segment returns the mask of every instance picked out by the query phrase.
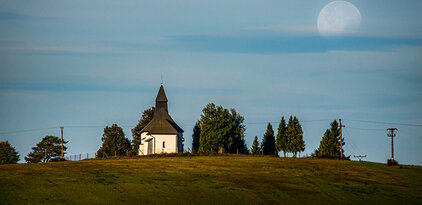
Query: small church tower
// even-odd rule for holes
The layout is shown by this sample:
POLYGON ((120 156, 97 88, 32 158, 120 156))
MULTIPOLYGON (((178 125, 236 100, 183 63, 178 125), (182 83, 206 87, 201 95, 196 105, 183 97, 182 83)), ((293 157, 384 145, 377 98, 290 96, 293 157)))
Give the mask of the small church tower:
POLYGON ((141 131, 141 143, 139 147, 138 154, 143 155, 163 153, 174 153, 183 152, 183 129, 180 128, 171 117, 168 112, 168 101, 164 90, 163 85, 161 85, 156 98, 156 103, 154 117, 141 131))

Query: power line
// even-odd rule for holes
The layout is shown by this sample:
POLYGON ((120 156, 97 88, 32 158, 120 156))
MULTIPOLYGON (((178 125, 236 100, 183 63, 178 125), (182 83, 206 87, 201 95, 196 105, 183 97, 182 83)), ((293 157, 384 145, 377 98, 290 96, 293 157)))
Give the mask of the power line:
POLYGON ((22 133, 27 132, 38 131, 47 130, 56 129, 60 127, 50 127, 48 128, 42 128, 32 129, 22 130, 18 130, 6 132, 0 132, 0 135, 9 134, 22 133))
POLYGON ((364 120, 348 119, 343 119, 345 120, 358 122, 369 123, 378 124, 395 125, 409 126, 422 127, 422 124, 418 124, 402 123, 396 123, 388 122, 374 121, 364 120))
POLYGON ((353 147, 354 150, 361 153, 362 152, 358 146, 356 146, 356 145, 353 141, 351 136, 347 129, 345 129, 345 133, 347 134, 351 147, 353 147))
MULTIPOLYGON (((103 126, 97 125, 97 126, 93 125, 94 126, 59 126, 55 127, 39 128, 32 129, 20 130, 8 131, 4 132, 0 132, 0 135, 12 134, 21 133, 37 131, 49 130, 56 129, 61 129, 61 127, 72 128, 104 128, 109 125, 105 125, 103 126)), ((127 128, 130 127, 134 127, 132 126, 125 125, 123 126, 118 126, 121 127, 127 128)))
POLYGON ((385 131, 385 129, 370 128, 364 128, 352 127, 348 126, 348 128, 360 130, 375 131, 385 131))
MULTIPOLYGON (((267 122, 249 122, 243 123, 247 125, 250 124, 260 124, 275 123, 279 123, 279 121, 271 121, 267 122)), ((326 121, 330 121, 334 119, 317 119, 315 120, 300 120, 300 122, 313 122, 326 121)))
MULTIPOLYGON (((249 125, 264 125, 269 123, 276 124, 280 122, 281 121, 269 121, 265 122, 246 122, 242 124, 249 125)), ((328 121, 332 121, 334 119, 317 119, 315 120, 300 120, 301 123, 314 122, 328 121)), ((182 126, 196 126, 193 124, 188 124, 187 124, 182 123, 178 125, 182 126)))
MULTIPOLYGON (((411 126, 418 127, 422 127, 422 125, 420 124, 397 123, 388 122, 374 121, 365 120, 351 119, 350 119, 342 119, 344 120, 367 123, 379 124, 396 125, 411 126)), ((22 133, 27 132, 38 131, 56 129, 60 128, 60 125, 55 127, 39 128, 22 130, 8 131, 4 132, 0 132, 0 135, 9 134, 22 133)), ((103 128, 108 125, 71 125, 67 126, 63 126, 63 127, 70 128, 103 128)), ((248 125, 257 125, 270 123, 274 123, 275 124, 280 122, 278 121, 272 121, 268 122, 246 122, 243 124, 248 125)), ((385 129, 364 128, 352 127, 349 126, 348 128, 360 130, 375 131, 385 131, 385 129)), ((313 122, 319 122, 330 121, 334 119, 319 119, 311 120, 313 119, 309 120, 301 120, 299 121, 304 123, 313 122)), ((120 125, 120 127, 127 128, 131 128, 135 126, 124 125, 120 125)), ((183 126, 193 126, 195 125, 189 124, 180 124, 183 126)))

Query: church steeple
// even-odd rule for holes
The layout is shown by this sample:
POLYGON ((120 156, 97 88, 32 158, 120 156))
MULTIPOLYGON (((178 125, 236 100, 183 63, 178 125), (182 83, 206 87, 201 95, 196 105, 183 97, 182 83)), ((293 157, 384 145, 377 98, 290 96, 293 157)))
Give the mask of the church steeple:
POLYGON ((162 109, 164 109, 168 114, 168 107, 167 103, 168 101, 164 90, 163 85, 161 85, 158 93, 156 99, 156 105, 155 114, 156 114, 162 109))

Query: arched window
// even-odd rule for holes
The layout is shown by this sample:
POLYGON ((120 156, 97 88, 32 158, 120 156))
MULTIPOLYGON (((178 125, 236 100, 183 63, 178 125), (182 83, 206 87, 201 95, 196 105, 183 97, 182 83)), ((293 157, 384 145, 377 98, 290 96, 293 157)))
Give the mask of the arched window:
POLYGON ((165 148, 165 141, 163 141, 163 148, 165 148))

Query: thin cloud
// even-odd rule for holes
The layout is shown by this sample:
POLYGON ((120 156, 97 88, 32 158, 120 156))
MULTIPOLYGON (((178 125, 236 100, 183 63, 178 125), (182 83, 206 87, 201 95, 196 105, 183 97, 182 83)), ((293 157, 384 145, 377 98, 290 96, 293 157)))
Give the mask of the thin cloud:
POLYGON ((283 34, 288 34, 307 35, 314 35, 318 33, 318 29, 316 27, 310 26, 295 26, 275 25, 268 25, 270 26, 254 27, 253 27, 245 29, 247 31, 254 31, 271 32, 283 34))
POLYGON ((255 35, 257 36, 243 35, 186 35, 184 36, 172 36, 172 40, 179 43, 180 46, 175 48, 181 50, 201 52, 215 52, 238 53, 255 53, 262 54, 285 53, 310 53, 334 51, 379 51, 388 50, 402 46, 418 46, 422 45, 422 38, 395 38, 381 37, 359 36, 348 36, 324 37, 317 35, 303 36, 281 35, 255 35))
POLYGON ((105 47, 65 47, 67 46, 59 47, 27 47, 21 46, 23 47, 6 47, 0 48, 0 52, 13 53, 19 54, 36 55, 47 55, 70 56, 81 56, 85 55, 89 56, 96 55, 111 55, 116 54, 118 53, 117 48, 105 47))

